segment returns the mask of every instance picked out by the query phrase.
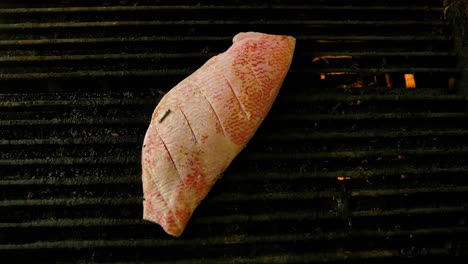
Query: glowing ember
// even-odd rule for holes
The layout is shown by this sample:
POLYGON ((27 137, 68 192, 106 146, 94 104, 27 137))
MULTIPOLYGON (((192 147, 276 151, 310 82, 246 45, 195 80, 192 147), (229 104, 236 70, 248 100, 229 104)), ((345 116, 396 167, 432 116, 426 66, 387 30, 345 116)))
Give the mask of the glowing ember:
POLYGON ((406 84, 406 88, 409 89, 416 88, 416 84, 414 74, 404 74, 404 76, 406 84))
POLYGON ((351 180, 351 177, 347 176, 339 176, 338 175, 337 180, 342 181, 347 180, 351 180))

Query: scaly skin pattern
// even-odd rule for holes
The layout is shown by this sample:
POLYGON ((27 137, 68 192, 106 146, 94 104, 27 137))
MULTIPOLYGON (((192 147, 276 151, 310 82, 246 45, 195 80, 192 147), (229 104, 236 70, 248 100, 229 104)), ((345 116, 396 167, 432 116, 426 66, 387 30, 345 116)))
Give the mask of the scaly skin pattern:
POLYGON ((295 38, 288 36, 271 35, 253 32, 238 33, 233 39, 233 45, 225 52, 210 59, 199 69, 170 90, 161 100, 154 112, 144 140, 142 152, 142 176, 144 196, 143 207, 143 218, 161 225, 166 233, 177 237, 181 235, 194 210, 209 191, 217 179, 249 141, 269 111, 277 95, 291 64, 295 46, 295 38))

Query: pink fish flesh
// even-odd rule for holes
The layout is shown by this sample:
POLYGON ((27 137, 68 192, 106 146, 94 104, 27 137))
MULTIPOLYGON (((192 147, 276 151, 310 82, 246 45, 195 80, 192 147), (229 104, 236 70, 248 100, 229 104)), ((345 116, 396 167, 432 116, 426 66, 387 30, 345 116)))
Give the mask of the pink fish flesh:
POLYGON ((176 237, 180 236, 195 209, 204 198, 218 178, 231 162, 246 145, 268 113, 277 95, 291 64, 295 46, 295 39, 290 36, 272 35, 254 32, 238 33, 233 39, 233 44, 227 51, 211 58, 200 68, 169 91, 161 100, 155 109, 143 143, 142 156, 142 176, 144 196, 143 207, 143 218, 161 225, 165 232, 176 237))

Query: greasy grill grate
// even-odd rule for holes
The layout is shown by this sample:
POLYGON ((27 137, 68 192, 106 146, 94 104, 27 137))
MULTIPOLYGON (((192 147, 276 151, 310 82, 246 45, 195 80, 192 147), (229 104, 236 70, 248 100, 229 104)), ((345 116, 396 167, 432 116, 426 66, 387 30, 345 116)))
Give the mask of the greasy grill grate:
POLYGON ((388 263, 411 257, 430 258, 467 254, 467 227, 468 167, 466 163, 468 130, 465 97, 456 90, 460 66, 449 23, 444 20, 442 0, 268 1, 253 4, 249 1, 104 1, 99 7, 92 1, 10 1, 0 3, 0 256, 46 263, 52 260, 62 262, 75 261, 166 262, 178 260, 184 263, 307 262, 380 260, 388 263), (233 34, 250 30, 293 35, 297 38, 297 49, 291 71, 269 116, 245 150, 233 163, 197 210, 181 239, 168 238, 159 226, 141 222, 140 146, 152 112, 161 95, 215 54, 229 47, 233 34), (404 74, 414 74, 417 89, 406 89, 404 74))

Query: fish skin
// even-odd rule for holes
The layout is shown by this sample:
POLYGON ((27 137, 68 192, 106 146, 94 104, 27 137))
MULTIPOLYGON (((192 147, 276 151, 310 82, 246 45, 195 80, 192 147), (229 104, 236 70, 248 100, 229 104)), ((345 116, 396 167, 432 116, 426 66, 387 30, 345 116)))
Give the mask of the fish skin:
POLYGON ((215 182, 254 134, 269 111, 277 95, 291 64, 295 46, 295 39, 289 36, 271 35, 254 32, 238 33, 233 39, 233 44, 227 51, 211 58, 200 68, 169 91, 161 100, 154 111, 144 139, 142 151, 142 179, 144 196, 143 207, 143 218, 161 225, 165 232, 176 237, 180 236, 198 204, 204 199, 215 182))

